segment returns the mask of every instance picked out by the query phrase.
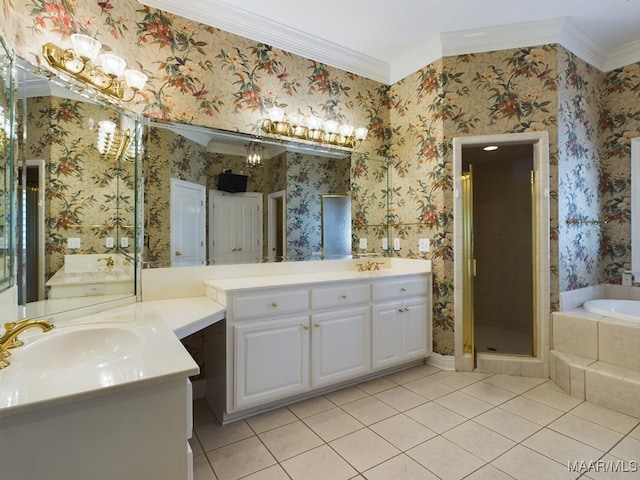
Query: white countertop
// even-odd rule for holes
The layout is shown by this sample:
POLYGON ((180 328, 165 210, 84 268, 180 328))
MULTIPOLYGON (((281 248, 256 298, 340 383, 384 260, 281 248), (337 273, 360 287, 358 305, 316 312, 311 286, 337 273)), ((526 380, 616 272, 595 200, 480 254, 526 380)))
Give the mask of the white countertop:
POLYGON ((237 291, 260 288, 284 286, 301 286, 324 282, 330 282, 384 278, 407 275, 424 274, 430 273, 400 268, 382 268, 376 271, 359 272, 356 270, 350 270, 326 272, 319 272, 260 276, 210 280, 205 281, 205 286, 211 288, 222 291, 237 291))
POLYGON ((36 409, 63 404, 69 401, 99 396, 115 391, 134 388, 175 376, 189 377, 198 373, 200 369, 178 339, 195 332, 224 318, 225 308, 206 297, 187 298, 138 303, 75 319, 56 322, 56 330, 71 329, 75 326, 94 324, 117 325, 123 323, 129 325, 137 332, 142 332, 143 341, 132 355, 104 365, 73 365, 69 368, 47 368, 46 364, 35 364, 26 346, 47 334, 35 329, 26 330, 20 337, 26 345, 12 350, 10 367, 0 370, 0 418, 22 413, 36 409))

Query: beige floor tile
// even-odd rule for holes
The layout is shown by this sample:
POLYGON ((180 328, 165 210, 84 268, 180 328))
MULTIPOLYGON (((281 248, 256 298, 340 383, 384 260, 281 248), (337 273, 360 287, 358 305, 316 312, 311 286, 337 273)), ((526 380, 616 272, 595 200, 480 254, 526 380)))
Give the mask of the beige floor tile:
POLYGON ((638 419, 594 404, 589 402, 584 402, 571 410, 571 414, 575 415, 621 433, 626 434, 635 428, 638 424, 638 419))
POLYGON ((339 406, 343 404, 351 402, 359 399, 368 396, 368 394, 362 390, 354 386, 352 386, 323 395, 334 404, 339 406))
POLYGON ((289 405, 287 408, 299 418, 305 418, 330 409, 334 408, 336 405, 323 396, 318 396, 307 400, 289 405))
POLYGON ((617 443, 624 435, 607 428, 571 414, 566 414, 548 425, 548 428, 578 440, 586 444, 603 451, 607 451, 617 443))
POLYGON ((487 462, 491 461, 508 450, 513 447, 516 443, 504 436, 499 434, 488 428, 473 421, 468 421, 444 433, 443 436, 452 442, 468 451, 487 462))
POLYGON ((521 444, 555 460, 563 464, 567 465, 569 461, 581 460, 590 461, 597 461, 604 453, 604 452, 579 441, 556 432, 547 428, 544 428, 527 439, 521 444))
POLYGON ((438 478, 414 460, 403 453, 365 472, 367 480, 438 480, 438 478))
POLYGON ((425 376, 418 371, 417 371, 412 368, 404 370, 389 375, 385 377, 389 380, 399 385, 401 385, 425 376))
POLYGON ((387 390, 373 396, 395 409, 401 412, 410 409, 427 402, 429 400, 416 393, 401 386, 387 390))
POLYGON ((255 434, 243 419, 223 426, 216 421, 197 426, 194 430, 197 437, 204 451, 209 451, 250 437, 255 434))
POLYGON ((635 461, 639 463, 639 469, 640 467, 640 440, 630 437, 626 437, 621 440, 609 453, 614 456, 621 459, 631 461, 635 461))
POLYGON ((430 400, 432 400, 450 393, 454 391, 454 389, 441 383, 431 380, 431 377, 425 377, 409 382, 402 386, 430 400))
POLYGON ((558 480, 569 479, 574 480, 577 476, 573 473, 569 472, 566 464, 561 464, 528 448, 521 445, 516 446, 492 462, 493 466, 519 480, 534 480, 551 479, 558 480))
POLYGON ((407 454, 426 468, 444 480, 457 480, 463 478, 483 466, 485 462, 472 454, 441 436, 438 436, 408 451, 407 454))
POLYGON ((494 374, 489 373, 475 372, 459 372, 476 380, 483 380, 490 377, 494 375, 494 374))
POLYGON ((261 440, 278 461, 282 461, 304 452, 312 449, 324 443, 321 438, 317 435, 306 425, 301 421, 296 422, 273 429, 259 435, 261 440))
POLYGON ((340 407, 363 424, 368 425, 392 416, 398 413, 398 411, 374 397, 370 396, 343 405, 340 407))
POLYGON ((460 389, 479 381, 479 379, 474 378, 462 372, 442 371, 429 376, 429 379, 448 386, 455 389, 460 389))
POLYGON ((424 365, 419 365, 411 368, 410 370, 420 374, 420 375, 424 376, 428 376, 438 372, 443 371, 442 370, 432 365, 426 364, 422 364, 424 365))
POLYGON ((267 468, 245 477, 241 480, 290 480, 290 478, 284 470, 280 465, 274 465, 267 468))
POLYGON ((481 381, 468 386, 459 391, 472 396, 495 406, 499 405, 515 397, 516 394, 487 382, 481 381))
POLYGON ((634 438, 640 439, 640 425, 639 425, 630 432, 629 435, 630 436, 634 438))
POLYGON ((389 380, 385 377, 381 377, 358 384, 357 387, 367 393, 371 395, 396 387, 397 384, 389 380))
POLYGON ((367 428, 360 430, 348 435, 335 440, 329 444, 334 450, 359 472, 363 472, 375 466, 384 462, 400 453, 398 449, 367 428))
POLYGON ((488 464, 478 470, 477 470, 464 479, 467 480, 513 480, 513 477, 499 470, 491 465, 488 464))
POLYGON ((201 455, 205 452, 201 445, 199 441, 195 435, 193 435, 188 441, 191 447, 194 456, 201 455))
POLYGON ((193 457, 193 466, 194 480, 216 480, 213 470, 210 465, 205 455, 199 455, 193 457))
POLYGON ((407 411, 406 410, 405 414, 423 425, 438 433, 442 433, 462 423, 467 420, 464 416, 458 414, 434 402, 430 402, 407 411))
POLYGON ((210 451, 207 454, 218 480, 234 480, 262 470, 265 468, 276 464, 276 460, 257 437, 253 437, 210 451))
POLYGON ((519 396, 500 405, 501 408, 543 426, 547 425, 564 414, 564 411, 556 409, 526 397, 519 396))
POLYGON ((575 467, 578 472, 582 472, 586 475, 580 477, 580 480, 586 479, 601 480, 635 480, 640 478, 639 462, 633 464, 628 461, 620 459, 612 455, 605 455, 598 464, 592 465, 583 465, 577 464, 575 467))
POLYGON ((582 400, 577 399, 552 386, 545 383, 524 393, 523 396, 539 402, 556 409, 566 412, 574 408, 582 402, 582 400))
POLYGON ((438 434, 425 426, 403 414, 400 414, 371 425, 370 428, 400 450, 405 451, 416 446, 438 434))
POLYGON ((326 442, 329 442, 343 436, 363 428, 365 426, 340 408, 336 408, 305 418, 304 422, 318 435, 326 442))
POLYGON ((529 390, 546 382, 547 379, 531 377, 524 377, 509 375, 494 375, 484 380, 484 381, 519 395, 529 390))
POLYGON ((505 410, 500 407, 497 407, 474 418, 474 421, 512 440, 516 442, 520 442, 534 433, 542 427, 537 424, 505 410))
POLYGON ((314 449, 291 458, 281 464, 293 480, 347 480, 358 474, 352 467, 333 450, 328 445, 323 445, 314 449))
POLYGON ((297 421, 298 419, 292 412, 285 407, 270 411, 247 418, 246 421, 256 434, 259 434, 282 426, 297 421))
POLYGON ((462 391, 457 391, 434 400, 434 402, 439 404, 455 412, 468 418, 472 418, 493 408, 493 405, 461 392, 462 391))

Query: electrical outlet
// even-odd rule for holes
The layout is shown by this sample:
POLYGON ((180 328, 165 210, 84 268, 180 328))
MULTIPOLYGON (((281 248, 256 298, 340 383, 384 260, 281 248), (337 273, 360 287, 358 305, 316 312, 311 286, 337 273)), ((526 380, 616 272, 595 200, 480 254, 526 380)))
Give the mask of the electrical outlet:
POLYGON ((106 239, 105 244, 106 248, 113 248, 114 246, 114 238, 112 237, 106 237, 106 239))
POLYGON ((126 248, 129 247, 129 241, 128 237, 122 237, 120 241, 120 244, 122 248, 126 248))
POLYGON ((429 252, 430 248, 430 239, 426 239, 423 238, 419 239, 419 251, 422 252, 429 252))
POLYGON ((72 249, 77 249, 81 247, 81 238, 69 237, 67 241, 67 248, 72 249))
POLYGON ((400 239, 398 238, 394 238, 393 241, 393 246, 394 250, 400 250, 400 239))
POLYGON ((388 244, 388 240, 385 236, 385 238, 382 238, 381 246, 382 250, 387 251, 389 247, 388 244))
POLYGON ((362 250, 366 250, 368 242, 367 243, 367 238, 360 238, 359 241, 359 248, 362 250))

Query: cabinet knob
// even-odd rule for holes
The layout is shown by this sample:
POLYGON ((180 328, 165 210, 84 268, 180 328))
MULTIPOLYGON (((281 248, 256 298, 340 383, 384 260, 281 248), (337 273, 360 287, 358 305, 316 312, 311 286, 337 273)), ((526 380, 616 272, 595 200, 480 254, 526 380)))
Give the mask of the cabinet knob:
POLYGON ((301 325, 304 330, 308 330, 311 328, 307 325, 303 325, 305 324, 301 325))
POLYGON ((321 325, 318 323, 314 323, 314 327, 319 328, 321 325))
POLYGON ((408 290, 404 287, 401 287, 400 290, 401 292, 405 292, 408 290))
POLYGON ((346 299, 347 297, 347 295, 346 294, 342 294, 338 297, 341 299, 346 299))
POLYGON ((182 252, 178 251, 176 251, 175 254, 175 256, 181 256, 182 254, 182 252))
POLYGON ((275 302, 272 302, 271 305, 273 308, 277 308, 278 306, 279 305, 275 302))

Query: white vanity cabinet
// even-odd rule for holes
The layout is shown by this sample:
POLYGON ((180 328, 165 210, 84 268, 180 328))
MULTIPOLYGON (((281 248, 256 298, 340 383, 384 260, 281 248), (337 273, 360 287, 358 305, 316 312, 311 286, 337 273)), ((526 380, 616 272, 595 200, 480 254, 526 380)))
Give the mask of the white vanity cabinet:
POLYGON ((238 279, 207 282, 208 294, 227 306, 226 324, 207 334, 208 364, 217 364, 207 368, 207 399, 223 421, 244 416, 284 402, 309 396, 310 392, 321 391, 362 378, 378 375, 381 371, 424 359, 431 352, 431 277, 429 273, 408 273, 404 275, 357 275, 352 278, 330 281, 331 275, 323 275, 321 280, 312 281, 313 277, 291 275, 290 284, 285 275, 262 279, 238 279), (225 348, 226 354, 214 354, 225 348))
POLYGON ((374 283, 372 290, 373 301, 372 314, 372 368, 376 370, 386 368, 404 362, 429 356, 432 348, 431 295, 431 276, 416 277, 409 277, 398 280, 388 280, 374 283))

